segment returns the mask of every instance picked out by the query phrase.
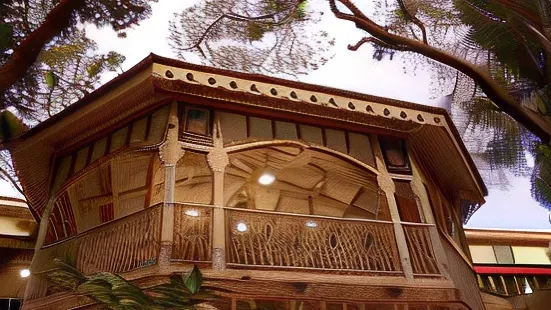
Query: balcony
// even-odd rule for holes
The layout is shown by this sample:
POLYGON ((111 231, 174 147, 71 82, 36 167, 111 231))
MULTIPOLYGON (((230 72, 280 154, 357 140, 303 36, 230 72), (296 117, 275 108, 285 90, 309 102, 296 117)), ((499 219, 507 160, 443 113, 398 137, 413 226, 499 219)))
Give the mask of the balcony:
MULTIPOLYGON (((305 270, 323 273, 387 276, 404 276, 404 271, 395 234, 395 223, 385 221, 338 218, 231 208, 222 208, 225 220, 225 229, 213 226, 214 207, 208 205, 168 204, 167 208, 173 208, 174 216, 170 264, 192 263, 207 266, 213 262, 213 235, 223 233, 226 246, 226 268, 231 269, 298 271, 305 270)), ((43 247, 34 258, 43 262, 44 270, 51 268, 52 258, 58 258, 73 265, 87 275, 102 271, 120 273, 160 264, 163 205, 158 204, 137 213, 108 223, 60 242, 43 247)), ((432 225, 415 223, 402 223, 414 277, 441 277, 432 244, 431 233, 432 225)), ((30 298, 35 298, 47 295, 45 283, 36 282, 30 298)))
MULTIPOLYGON (((224 208, 226 253, 227 268, 294 270, 308 270, 343 273, 369 273, 396 276, 403 274, 393 223, 385 221, 335 218, 244 209, 224 208)), ((172 254, 172 261, 203 262, 212 262, 211 254, 213 230, 213 206, 174 204, 174 232, 172 254)), ((434 225, 405 223, 403 226, 412 263, 413 273, 420 276, 439 276, 438 267, 430 236, 430 229, 434 225)))

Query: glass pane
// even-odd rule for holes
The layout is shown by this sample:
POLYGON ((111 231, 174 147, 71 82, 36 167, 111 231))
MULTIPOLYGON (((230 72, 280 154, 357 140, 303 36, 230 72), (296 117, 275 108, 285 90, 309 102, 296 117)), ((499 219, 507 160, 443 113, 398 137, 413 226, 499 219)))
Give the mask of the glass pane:
POLYGON ((208 135, 208 121, 209 115, 208 111, 204 110, 194 109, 190 109, 187 111, 186 126, 186 131, 192 133, 204 135, 208 135))

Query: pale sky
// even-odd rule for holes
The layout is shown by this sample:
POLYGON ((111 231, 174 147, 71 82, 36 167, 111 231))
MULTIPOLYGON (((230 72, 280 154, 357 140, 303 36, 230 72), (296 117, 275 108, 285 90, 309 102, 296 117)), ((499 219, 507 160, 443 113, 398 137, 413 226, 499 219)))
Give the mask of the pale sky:
MULTIPOLYGON (((378 62, 372 59, 372 49, 366 45, 356 52, 348 51, 346 46, 357 42, 362 36, 362 32, 356 29, 352 23, 338 20, 329 13, 325 13, 326 17, 321 27, 337 38, 334 50, 335 55, 326 65, 306 76, 299 77, 301 81, 413 102, 428 105, 436 105, 438 98, 431 100, 430 85, 431 81, 429 73, 420 69, 414 73, 409 70, 404 74, 404 62, 397 57, 392 61, 378 62)), ((99 52, 117 51, 127 57, 123 66, 125 70, 131 67, 151 53, 167 57, 175 58, 168 45, 168 22, 173 19, 174 14, 198 1, 160 0, 153 4, 153 17, 143 21, 139 27, 128 31, 127 39, 119 39, 111 29, 98 29, 94 27, 86 27, 87 35, 98 43, 99 52)), ((525 178, 512 178, 510 190, 504 191, 491 188, 485 205, 473 215, 467 226, 472 227, 532 229, 551 229, 547 211, 531 198, 529 180, 525 178)), ((0 184, 0 195, 12 196, 17 193, 7 184, 0 184)), ((106 82, 115 75, 103 77, 106 82)))

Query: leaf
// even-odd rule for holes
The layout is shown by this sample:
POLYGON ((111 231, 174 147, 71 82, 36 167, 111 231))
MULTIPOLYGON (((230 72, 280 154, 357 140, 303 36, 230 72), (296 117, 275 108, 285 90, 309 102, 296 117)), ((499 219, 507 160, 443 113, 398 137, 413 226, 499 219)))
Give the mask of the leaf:
POLYGON ((20 119, 11 112, 7 110, 0 111, 0 141, 4 142, 14 138, 18 136, 24 132, 27 128, 20 119))
POLYGON ((542 206, 551 211, 551 147, 544 145, 540 145, 536 147, 536 153, 535 166, 532 177, 532 195, 536 200, 542 204, 542 206))
POLYGON ((0 51, 4 51, 11 48, 11 47, 13 43, 13 29, 12 25, 3 23, 0 23, 0 51))
POLYGON ((199 290, 202 284, 202 275, 200 271, 197 266, 198 265, 194 265, 194 267, 190 274, 185 279, 184 283, 186 287, 192 294, 196 294, 199 290))
POLYGON ((55 88, 58 84, 59 79, 54 72, 50 71, 46 71, 48 72, 44 72, 44 78, 47 85, 50 89, 51 89, 55 88))
POLYGON ((99 59, 91 63, 86 69, 87 73, 89 77, 94 77, 98 75, 101 71, 103 67, 103 60, 99 59))

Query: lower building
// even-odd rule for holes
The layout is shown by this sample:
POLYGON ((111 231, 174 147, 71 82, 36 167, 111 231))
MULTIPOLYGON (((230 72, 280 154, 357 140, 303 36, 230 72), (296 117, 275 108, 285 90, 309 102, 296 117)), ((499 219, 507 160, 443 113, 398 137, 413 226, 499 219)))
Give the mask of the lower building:
POLYGON ((486 229, 466 229, 466 235, 482 295, 487 310, 538 310, 549 309, 551 301, 551 231, 504 230, 486 229))

